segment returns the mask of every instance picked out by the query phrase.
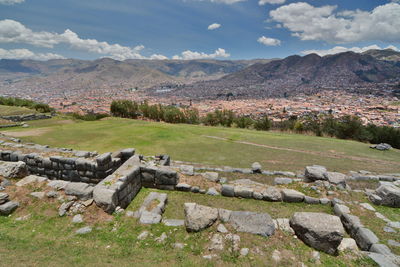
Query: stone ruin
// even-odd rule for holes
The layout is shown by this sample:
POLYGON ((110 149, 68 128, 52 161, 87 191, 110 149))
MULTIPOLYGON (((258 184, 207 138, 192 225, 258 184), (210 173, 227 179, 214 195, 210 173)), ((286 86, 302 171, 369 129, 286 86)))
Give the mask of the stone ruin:
MULTIPOLYGON (((168 226, 184 226, 188 232, 197 232, 209 227, 218 222, 218 233, 213 235, 211 250, 222 246, 221 239, 223 234, 234 241, 238 239, 237 235, 228 232, 223 224, 228 224, 238 232, 245 232, 265 236, 273 236, 277 228, 295 235, 306 244, 317 250, 334 255, 347 249, 360 249, 369 253, 368 255, 377 262, 398 264, 400 260, 386 245, 382 244, 377 236, 369 229, 365 227, 357 216, 351 214, 348 205, 339 199, 314 198, 295 190, 262 184, 246 179, 241 179, 229 182, 220 177, 217 172, 271 175, 281 175, 286 177, 274 177, 274 185, 285 185, 297 182, 305 182, 328 188, 336 187, 342 190, 351 190, 345 182, 349 180, 377 180, 380 184, 378 189, 365 192, 372 203, 398 208, 400 201, 400 175, 373 175, 367 172, 352 172, 348 175, 328 171, 324 166, 307 166, 303 174, 277 171, 273 172, 262 170, 260 164, 255 164, 249 169, 244 169, 228 167, 218 168, 184 165, 178 165, 183 162, 172 162, 167 155, 148 157, 136 155, 134 149, 125 149, 112 153, 97 154, 93 152, 58 149, 30 144, 23 144, 16 139, 9 138, 11 142, 1 143, 8 149, 0 151, 0 175, 7 177, 25 177, 16 184, 20 185, 34 181, 38 182, 50 179, 49 186, 64 189, 66 194, 75 196, 85 202, 91 201, 108 213, 120 212, 130 204, 142 187, 155 188, 163 190, 175 190, 228 197, 248 198, 256 200, 279 202, 303 202, 307 204, 331 205, 335 215, 307 212, 297 212, 290 218, 272 219, 269 214, 244 211, 233 211, 203 206, 195 203, 184 203, 185 220, 162 219, 167 201, 167 194, 151 192, 144 201, 142 207, 135 213, 129 212, 125 215, 138 218, 140 223, 146 224, 163 223, 168 226), (180 182, 177 169, 186 176, 200 175, 216 184, 221 184, 219 189, 211 188, 207 191, 198 187, 180 182), (57 153, 62 155, 44 155, 17 151, 34 147, 45 153, 57 153), (154 201, 159 204, 155 206, 150 205, 154 201), (349 234, 350 238, 345 238, 345 232, 349 234)), ((8 215, 18 208, 18 203, 10 200, 7 194, 0 192, 0 215, 8 215)), ((60 216, 65 215, 69 209, 81 209, 73 200, 62 204, 59 210, 60 216)), ((90 231, 89 226, 78 230, 79 235, 90 231)), ((360 203, 363 208, 374 209, 367 203, 360 203)), ((390 224, 396 226, 398 222, 392 222, 380 214, 390 224)))

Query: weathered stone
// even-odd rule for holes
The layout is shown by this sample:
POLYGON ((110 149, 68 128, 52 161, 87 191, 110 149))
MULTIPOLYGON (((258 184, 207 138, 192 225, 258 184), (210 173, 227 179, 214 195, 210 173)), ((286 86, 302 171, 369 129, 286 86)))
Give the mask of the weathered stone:
POLYGON ((381 205, 383 205, 398 208, 400 207, 400 188, 393 185, 393 186, 386 185, 382 185, 376 190, 376 194, 382 198, 381 205))
POLYGON ((59 209, 59 216, 61 217, 65 215, 66 215, 67 211, 71 208, 74 203, 74 201, 71 201, 63 203, 62 204, 59 209))
POLYGON ((215 250, 223 250, 224 248, 224 243, 223 238, 221 234, 215 233, 212 237, 210 241, 211 243, 209 247, 208 246, 208 250, 212 251, 215 250))
POLYGON ((26 163, 21 161, 15 162, 6 162, 0 161, 0 176, 4 177, 5 178, 22 178, 28 175, 28 171, 26 163))
POLYGON ((294 234, 294 230, 291 228, 290 224, 290 220, 286 218, 279 218, 275 220, 278 228, 282 231, 287 232, 293 234, 294 234))
POLYGON ((339 217, 327 214, 322 213, 302 212, 296 212, 290 220, 290 224, 293 229, 298 237, 304 242, 308 245, 318 250, 320 250, 332 255, 337 254, 337 249, 341 242, 343 238, 344 234, 344 229, 341 222, 339 217))
POLYGON ((262 191, 263 199, 267 201, 271 201, 278 202, 282 201, 282 195, 280 190, 275 187, 268 187, 268 188, 262 191))
POLYGON ((106 153, 99 155, 96 159, 96 163, 97 161, 98 166, 104 166, 111 162, 112 159, 111 154, 110 152, 106 153))
POLYGON ((302 193, 292 189, 282 189, 281 193, 282 195, 282 200, 285 202, 303 202, 305 195, 302 193))
POLYGON ((155 224, 160 223, 162 218, 161 215, 160 215, 156 213, 145 211, 144 210, 141 214, 140 219, 139 218, 140 223, 145 224, 155 224))
POLYGON ((81 228, 77 230, 76 229, 76 234, 82 235, 85 234, 90 233, 92 230, 92 228, 88 226, 81 228))
POLYGON ((212 187, 208 189, 206 193, 208 195, 215 196, 219 195, 218 191, 214 188, 212 187))
POLYGON ((368 251, 373 252, 385 255, 391 255, 392 253, 391 251, 386 245, 382 244, 373 244, 370 249, 370 250, 368 251))
POLYGON ((46 196, 49 198, 55 198, 59 197, 59 194, 55 191, 50 191, 46 193, 46 196))
POLYGON ((331 201, 327 198, 321 198, 319 199, 320 203, 320 204, 327 205, 331 203, 331 201))
POLYGON ((343 173, 333 172, 326 172, 324 175, 325 179, 331 183, 334 184, 338 185, 340 184, 344 185, 345 183, 346 175, 342 174, 343 173))
POLYGON ((43 199, 45 196, 45 192, 33 192, 29 194, 34 197, 39 199, 43 199))
POLYGON ((79 199, 86 200, 92 198, 92 194, 94 189, 94 187, 89 185, 89 184, 84 183, 80 183, 70 182, 72 183, 68 183, 65 188, 65 193, 68 195, 72 195, 78 197, 79 199))
POLYGON ((396 247, 400 247, 400 242, 398 242, 394 240, 388 240, 388 245, 396 247))
POLYGON ((327 172, 326 168, 322 166, 315 165, 313 166, 307 166, 305 170, 305 176, 309 181, 322 180, 327 180, 326 176, 325 178, 325 173, 327 172))
POLYGON ((184 220, 170 219, 163 219, 162 221, 164 225, 172 227, 175 227, 184 226, 184 220))
POLYGON ((274 179, 274 185, 284 185, 291 184, 293 181, 293 179, 289 178, 278 177, 274 179))
POLYGON ((48 182, 47 186, 51 187, 57 190, 64 190, 66 186, 69 182, 68 181, 60 180, 53 180, 48 182))
POLYGON ((338 216, 340 217, 341 216, 344 214, 346 214, 350 213, 350 209, 347 206, 339 204, 335 204, 334 207, 334 213, 338 216))
POLYGON ((320 204, 320 199, 312 197, 306 196, 304 198, 304 202, 308 204, 320 204))
POLYGON ((217 228, 217 231, 221 233, 228 233, 228 231, 224 225, 223 224, 219 224, 217 228))
POLYGON ((75 215, 72 219, 72 223, 76 224, 81 223, 83 223, 83 218, 81 214, 79 214, 75 215))
POLYGON ((338 251, 341 252, 350 251, 354 251, 352 252, 358 251, 358 247, 355 240, 351 238, 343 238, 343 239, 338 248, 338 251))
POLYGON ((248 198, 252 198, 253 196, 253 189, 251 188, 239 185, 235 185, 237 186, 234 186, 234 193, 236 197, 248 198))
POLYGON ((19 202, 9 201, 1 205, 0 206, 0 215, 6 216, 11 214, 13 212, 19 207, 19 202))
POLYGON ((189 176, 193 176, 194 174, 194 167, 190 165, 181 165, 180 168, 181 173, 189 176))
POLYGON ((180 191, 189 192, 191 190, 191 186, 189 184, 183 183, 178 183, 175 188, 176 188, 176 190, 180 191))
POLYGON ((143 203, 139 209, 139 215, 146 211, 160 215, 164 213, 165 208, 167 201, 167 194, 163 193, 154 192, 150 192, 146 198, 144 199, 143 203))
POLYGON ((144 231, 140 233, 137 238, 138 240, 142 240, 146 239, 149 235, 149 232, 148 231, 144 231))
POLYGON ((224 209, 218 209, 218 217, 220 221, 225 223, 228 222, 229 222, 230 216, 232 212, 232 211, 224 209))
POLYGON ((234 190, 234 186, 226 184, 223 184, 221 190, 221 194, 224 196, 230 197, 234 197, 235 195, 234 190))
POLYGON ((27 176, 16 183, 16 186, 20 187, 23 186, 33 183, 39 183, 44 182, 49 180, 47 178, 34 175, 30 175, 28 176, 27 176))
POLYGON ((9 195, 6 193, 0 193, 0 204, 3 204, 9 201, 9 195))
POLYGON ((392 261, 392 255, 385 255, 377 253, 372 252, 367 254, 378 266, 383 267, 398 267, 400 263, 396 263, 392 261))
POLYGON ((213 208, 196 204, 197 203, 185 203, 184 205, 185 221, 185 225, 188 232, 197 232, 202 230, 213 225, 218 218, 218 209, 213 208))
POLYGON ((370 230, 367 228, 359 228, 356 234, 355 235, 355 239, 358 245, 361 249, 365 251, 369 251, 369 250, 373 244, 378 243, 379 241, 378 237, 370 230))
POLYGON ((239 251, 240 247, 239 248, 241 238, 240 237, 240 236, 236 234, 228 233, 225 237, 226 241, 227 239, 231 245, 230 251, 239 251))
POLYGON ((374 211, 376 211, 374 207, 373 207, 368 203, 360 203, 360 206, 368 210, 376 212, 374 211))
POLYGON ((248 255, 249 253, 249 248, 243 248, 241 249, 240 250, 240 255, 244 257, 248 255))
POLYGON ((254 191, 253 194, 253 198, 257 200, 262 200, 263 198, 263 194, 260 192, 258 192, 254 191))
POLYGON ((346 230, 351 236, 355 236, 359 229, 360 228, 364 227, 359 218, 359 217, 346 213, 341 216, 341 218, 342 222, 346 230))
POLYGON ((255 173, 262 173, 262 167, 260 163, 256 162, 254 162, 251 167, 252 172, 255 173))
POLYGON ((379 196, 375 194, 370 194, 368 197, 370 201, 376 205, 381 205, 382 201, 382 198, 379 196))
POLYGON ((388 225, 386 226, 391 227, 395 228, 400 229, 400 221, 391 221, 386 224, 388 225))
POLYGON ((207 172, 200 174, 206 179, 213 182, 218 182, 219 180, 219 174, 216 172, 207 172))
POLYGON ((229 220, 231 224, 237 231, 242 232, 246 232, 260 235, 265 236, 269 236, 273 235, 275 231, 275 227, 272 219, 269 214, 265 213, 246 212, 240 211, 232 211, 229 220))

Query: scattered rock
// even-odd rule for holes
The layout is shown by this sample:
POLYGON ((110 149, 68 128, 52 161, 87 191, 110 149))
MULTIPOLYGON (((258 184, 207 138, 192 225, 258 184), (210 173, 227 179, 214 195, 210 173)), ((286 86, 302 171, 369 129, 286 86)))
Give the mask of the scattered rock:
POLYGON ((392 253, 391 251, 386 245, 382 244, 373 244, 370 249, 370 250, 368 251, 373 252, 385 255, 391 255, 392 253))
POLYGON ((315 165, 313 166, 307 166, 305 170, 305 176, 309 181, 322 180, 327 180, 327 178, 325 176, 326 172, 327 172, 326 168, 322 166, 315 165))
POLYGON ((320 250, 332 255, 337 254, 337 249, 341 242, 343 238, 344 234, 344 229, 341 222, 339 217, 327 214, 322 213, 302 212, 296 212, 290 220, 290 224, 293 229, 298 237, 304 242, 308 245, 318 250, 320 250))
POLYGON ((9 195, 6 193, 0 193, 0 204, 3 204, 9 201, 9 195))
POLYGON ((160 223, 162 218, 159 214, 147 211, 143 211, 141 214, 140 219, 139 218, 140 223, 145 224, 155 224, 160 223))
POLYGON ((144 231, 138 235, 137 239, 142 240, 146 239, 148 237, 149 233, 148 231, 144 231))
POLYGON ((274 185, 284 185, 291 184, 293 181, 294 180, 290 178, 286 178, 278 177, 274 179, 274 185))
POLYGON ((243 256, 247 256, 249 253, 249 248, 242 248, 240 251, 240 255, 243 256))
POLYGON ((234 190, 234 186, 226 184, 224 184, 223 186, 222 184, 221 194, 224 196, 230 197, 234 197, 235 195, 234 190))
POLYGON ((253 189, 251 188, 239 185, 236 185, 234 188, 234 193, 236 197, 249 198, 253 198, 253 189))
POLYGON ((281 260, 281 252, 277 250, 274 250, 272 254, 272 258, 271 256, 272 260, 276 263, 279 263, 281 260))
POLYGON ((29 175, 22 179, 17 182, 16 185, 17 186, 19 187, 29 185, 27 184, 38 183, 44 182, 49 180, 47 178, 34 175, 29 175))
POLYGON ((175 188, 176 188, 176 190, 180 191, 189 192, 191 189, 191 185, 184 183, 178 183, 175 188))
POLYGON ((46 193, 46 196, 49 198, 58 198, 59 196, 58 192, 54 191, 50 191, 46 193))
POLYGON ((71 208, 74 203, 74 201, 71 201, 63 203, 62 204, 59 209, 59 216, 61 217, 65 215, 66 215, 67 211, 71 208))
POLYGON ((341 216, 344 214, 348 214, 350 213, 350 209, 346 206, 341 204, 335 204, 334 207, 334 213, 338 216, 340 217, 341 216))
POLYGON ((308 204, 320 204, 320 199, 312 197, 306 196, 304 198, 304 202, 308 204))
POLYGON ((23 221, 28 220, 31 216, 31 214, 29 214, 19 217, 16 218, 15 221, 23 221))
POLYGON ((267 237, 273 235, 275 231, 275 227, 272 219, 269 214, 265 213, 259 213, 244 211, 232 211, 229 221, 236 230, 240 232, 246 232, 254 234, 262 235, 267 237))
POLYGON ((207 172, 200 174, 206 179, 213 182, 218 182, 219 180, 219 174, 216 172, 207 172))
POLYGON ((382 198, 381 205, 398 208, 400 207, 400 188, 393 185, 393 186, 386 185, 382 185, 377 189, 376 190, 376 194, 382 198))
POLYGON ((210 241, 211 241, 211 243, 208 249, 209 250, 211 251, 216 250, 222 250, 224 249, 224 245, 223 238, 221 234, 215 233, 212 237, 210 241))
POLYGON ((206 193, 208 195, 215 196, 219 195, 218 191, 214 188, 212 186, 211 189, 210 187, 206 193))
POLYGON ((185 245, 186 244, 180 243, 174 243, 173 246, 175 249, 183 249, 185 245))
POLYGON ((163 219, 162 221, 164 225, 172 227, 175 227, 184 226, 184 220, 172 219, 163 219))
POLYGON ((343 239, 338 248, 338 251, 341 252, 350 251, 354 251, 352 252, 358 251, 358 247, 355 240, 351 238, 343 238, 343 239))
POLYGON ((376 212, 374 211, 376 211, 374 207, 373 207, 368 203, 360 203, 360 207, 361 206, 364 208, 368 210, 376 212))
POLYGON ((61 180, 52 180, 47 183, 47 186, 51 187, 57 190, 64 190, 66 186, 69 182, 61 180))
POLYGON ((195 232, 200 231, 214 224, 214 223, 218 218, 218 209, 213 208, 196 204, 197 203, 184 203, 185 222, 186 230, 189 232, 195 232))
POLYGON ((19 206, 19 202, 9 201, 1 205, 0 206, 0 215, 7 216, 14 212, 19 206))
POLYGON ((159 243, 160 243, 164 242, 167 237, 166 233, 164 231, 159 237, 155 238, 155 241, 159 243))
POLYGON ((190 165, 181 165, 180 168, 181 173, 189 176, 193 176, 194 174, 194 167, 190 165))
POLYGON ((22 161, 14 162, 8 162, 0 161, 0 176, 1 176, 5 178, 22 178, 28 175, 28 171, 26 163, 22 161))
POLYGON ((239 235, 228 233, 225 237, 226 241, 227 239, 231 245, 230 251, 239 251, 240 247, 239 248, 240 243, 240 239, 241 240, 239 235))
POLYGON ((392 146, 386 143, 382 143, 375 145, 371 145, 370 148, 375 149, 382 151, 388 150, 392 149, 392 146))
POLYGON ((293 234, 295 233, 293 229, 291 228, 290 224, 290 220, 286 218, 279 218, 275 220, 278 228, 282 231, 293 234))
POLYGON ((43 199, 45 196, 45 192, 33 192, 29 194, 31 195, 31 196, 39 199, 43 199))
POLYGON ((232 211, 224 209, 218 209, 218 217, 221 222, 225 223, 229 222, 230 216, 232 212, 232 211))
POLYGON ((372 260, 378 264, 378 266, 383 267, 398 267, 399 265, 395 263, 390 259, 392 258, 387 256, 389 255, 385 255, 371 252, 367 254, 372 260))
POLYGON ((251 167, 253 173, 262 173, 262 167, 260 163, 256 162, 254 162, 251 167))
POLYGON ((391 221, 387 223, 387 226, 390 227, 400 229, 400 222, 396 221, 396 222, 391 221))
POLYGON ((74 216, 72 220, 72 223, 78 224, 79 223, 83 223, 83 218, 81 214, 78 214, 74 216))
POLYGON ((383 226, 383 231, 389 233, 396 233, 396 229, 395 231, 393 228, 386 226, 384 228, 383 226))
POLYGON ((90 226, 86 226, 86 227, 81 228, 77 230, 76 229, 76 234, 82 235, 85 234, 89 233, 93 230, 92 229, 90 226))
POLYGON ((388 245, 396 247, 400 247, 400 242, 398 242, 394 240, 388 240, 388 245))
POLYGON ((355 236, 355 239, 358 245, 361 249, 368 252, 372 245, 378 243, 379 241, 378 237, 370 230, 367 228, 362 228, 364 227, 360 228, 359 228, 355 236))
POLYGON ((221 233, 228 233, 228 231, 224 225, 223 224, 219 224, 217 228, 217 231, 221 233))

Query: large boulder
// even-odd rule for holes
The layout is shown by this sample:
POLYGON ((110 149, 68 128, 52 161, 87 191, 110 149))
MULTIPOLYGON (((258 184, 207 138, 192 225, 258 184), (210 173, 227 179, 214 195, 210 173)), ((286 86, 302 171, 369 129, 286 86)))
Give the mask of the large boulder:
POLYGON ((84 183, 80 183, 70 182, 72 183, 68 183, 65 188, 65 193, 68 195, 72 195, 78 197, 79 199, 86 200, 92 198, 93 191, 94 187, 89 185, 89 184, 84 183))
POLYGON ((365 251, 369 251, 372 245, 377 243, 379 242, 379 238, 370 230, 368 228, 364 228, 362 227, 360 228, 359 228, 355 236, 355 239, 358 245, 361 249, 365 251))
POLYGON ((282 195, 282 200, 285 202, 303 202, 305 195, 302 193, 298 191, 291 189, 282 189, 281 193, 282 195))
POLYGON ((376 194, 381 197, 381 205, 399 208, 400 206, 400 188, 396 186, 392 185, 382 185, 377 189, 376 190, 376 194))
POLYGON ((269 214, 265 213, 259 213, 244 211, 232 211, 229 218, 229 222, 236 230, 240 232, 244 232, 266 236, 270 236, 274 234, 275 230, 274 222, 269 214))
POLYGON ((305 177, 310 181, 323 180, 327 180, 327 178, 325 176, 325 175, 327 171, 325 167, 317 165, 312 165, 314 166, 307 166, 305 170, 305 177))
POLYGON ((305 243, 310 246, 316 249, 327 253, 333 255, 337 255, 337 249, 341 242, 344 236, 344 229, 339 217, 323 213, 303 212, 296 212, 290 220, 290 224, 293 229, 298 237, 305 243))
POLYGON ((281 192, 278 188, 274 187, 268 187, 268 188, 264 190, 261 192, 264 200, 269 201, 279 202, 282 201, 282 196, 281 192))
POLYGON ((5 178, 22 178, 28 175, 28 170, 25 162, 21 161, 15 162, 6 162, 0 161, 0 176, 2 176, 5 178))
POLYGON ((205 206, 199 205, 195 203, 184 203, 185 222, 186 230, 189 232, 197 232, 202 230, 213 225, 218 218, 218 209, 205 206))
POLYGON ((234 188, 234 194, 236 197, 247 198, 253 198, 253 189, 249 187, 238 185, 237 184, 234 188))
POLYGON ((213 182, 218 182, 219 180, 219 174, 216 172, 204 172, 206 173, 202 173, 202 176, 206 179, 213 182))

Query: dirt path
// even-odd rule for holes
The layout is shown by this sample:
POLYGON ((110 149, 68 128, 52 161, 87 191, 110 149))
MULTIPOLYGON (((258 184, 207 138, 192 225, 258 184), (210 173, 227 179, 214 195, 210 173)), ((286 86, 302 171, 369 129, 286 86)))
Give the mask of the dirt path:
POLYGON ((0 132, 3 134, 7 136, 18 137, 35 136, 39 136, 48 132, 52 130, 49 128, 37 128, 39 129, 35 129, 23 131, 6 131, 0 132))
POLYGON ((233 141, 229 139, 221 137, 214 136, 202 135, 205 137, 223 141, 228 141, 240 144, 250 145, 258 147, 263 147, 265 148, 279 150, 292 152, 303 153, 331 158, 335 158, 340 159, 344 158, 359 161, 365 161, 374 163, 378 163, 388 165, 395 165, 400 166, 399 162, 390 161, 361 157, 344 155, 331 152, 332 153, 313 151, 305 150, 288 148, 272 146, 244 141, 233 141))

